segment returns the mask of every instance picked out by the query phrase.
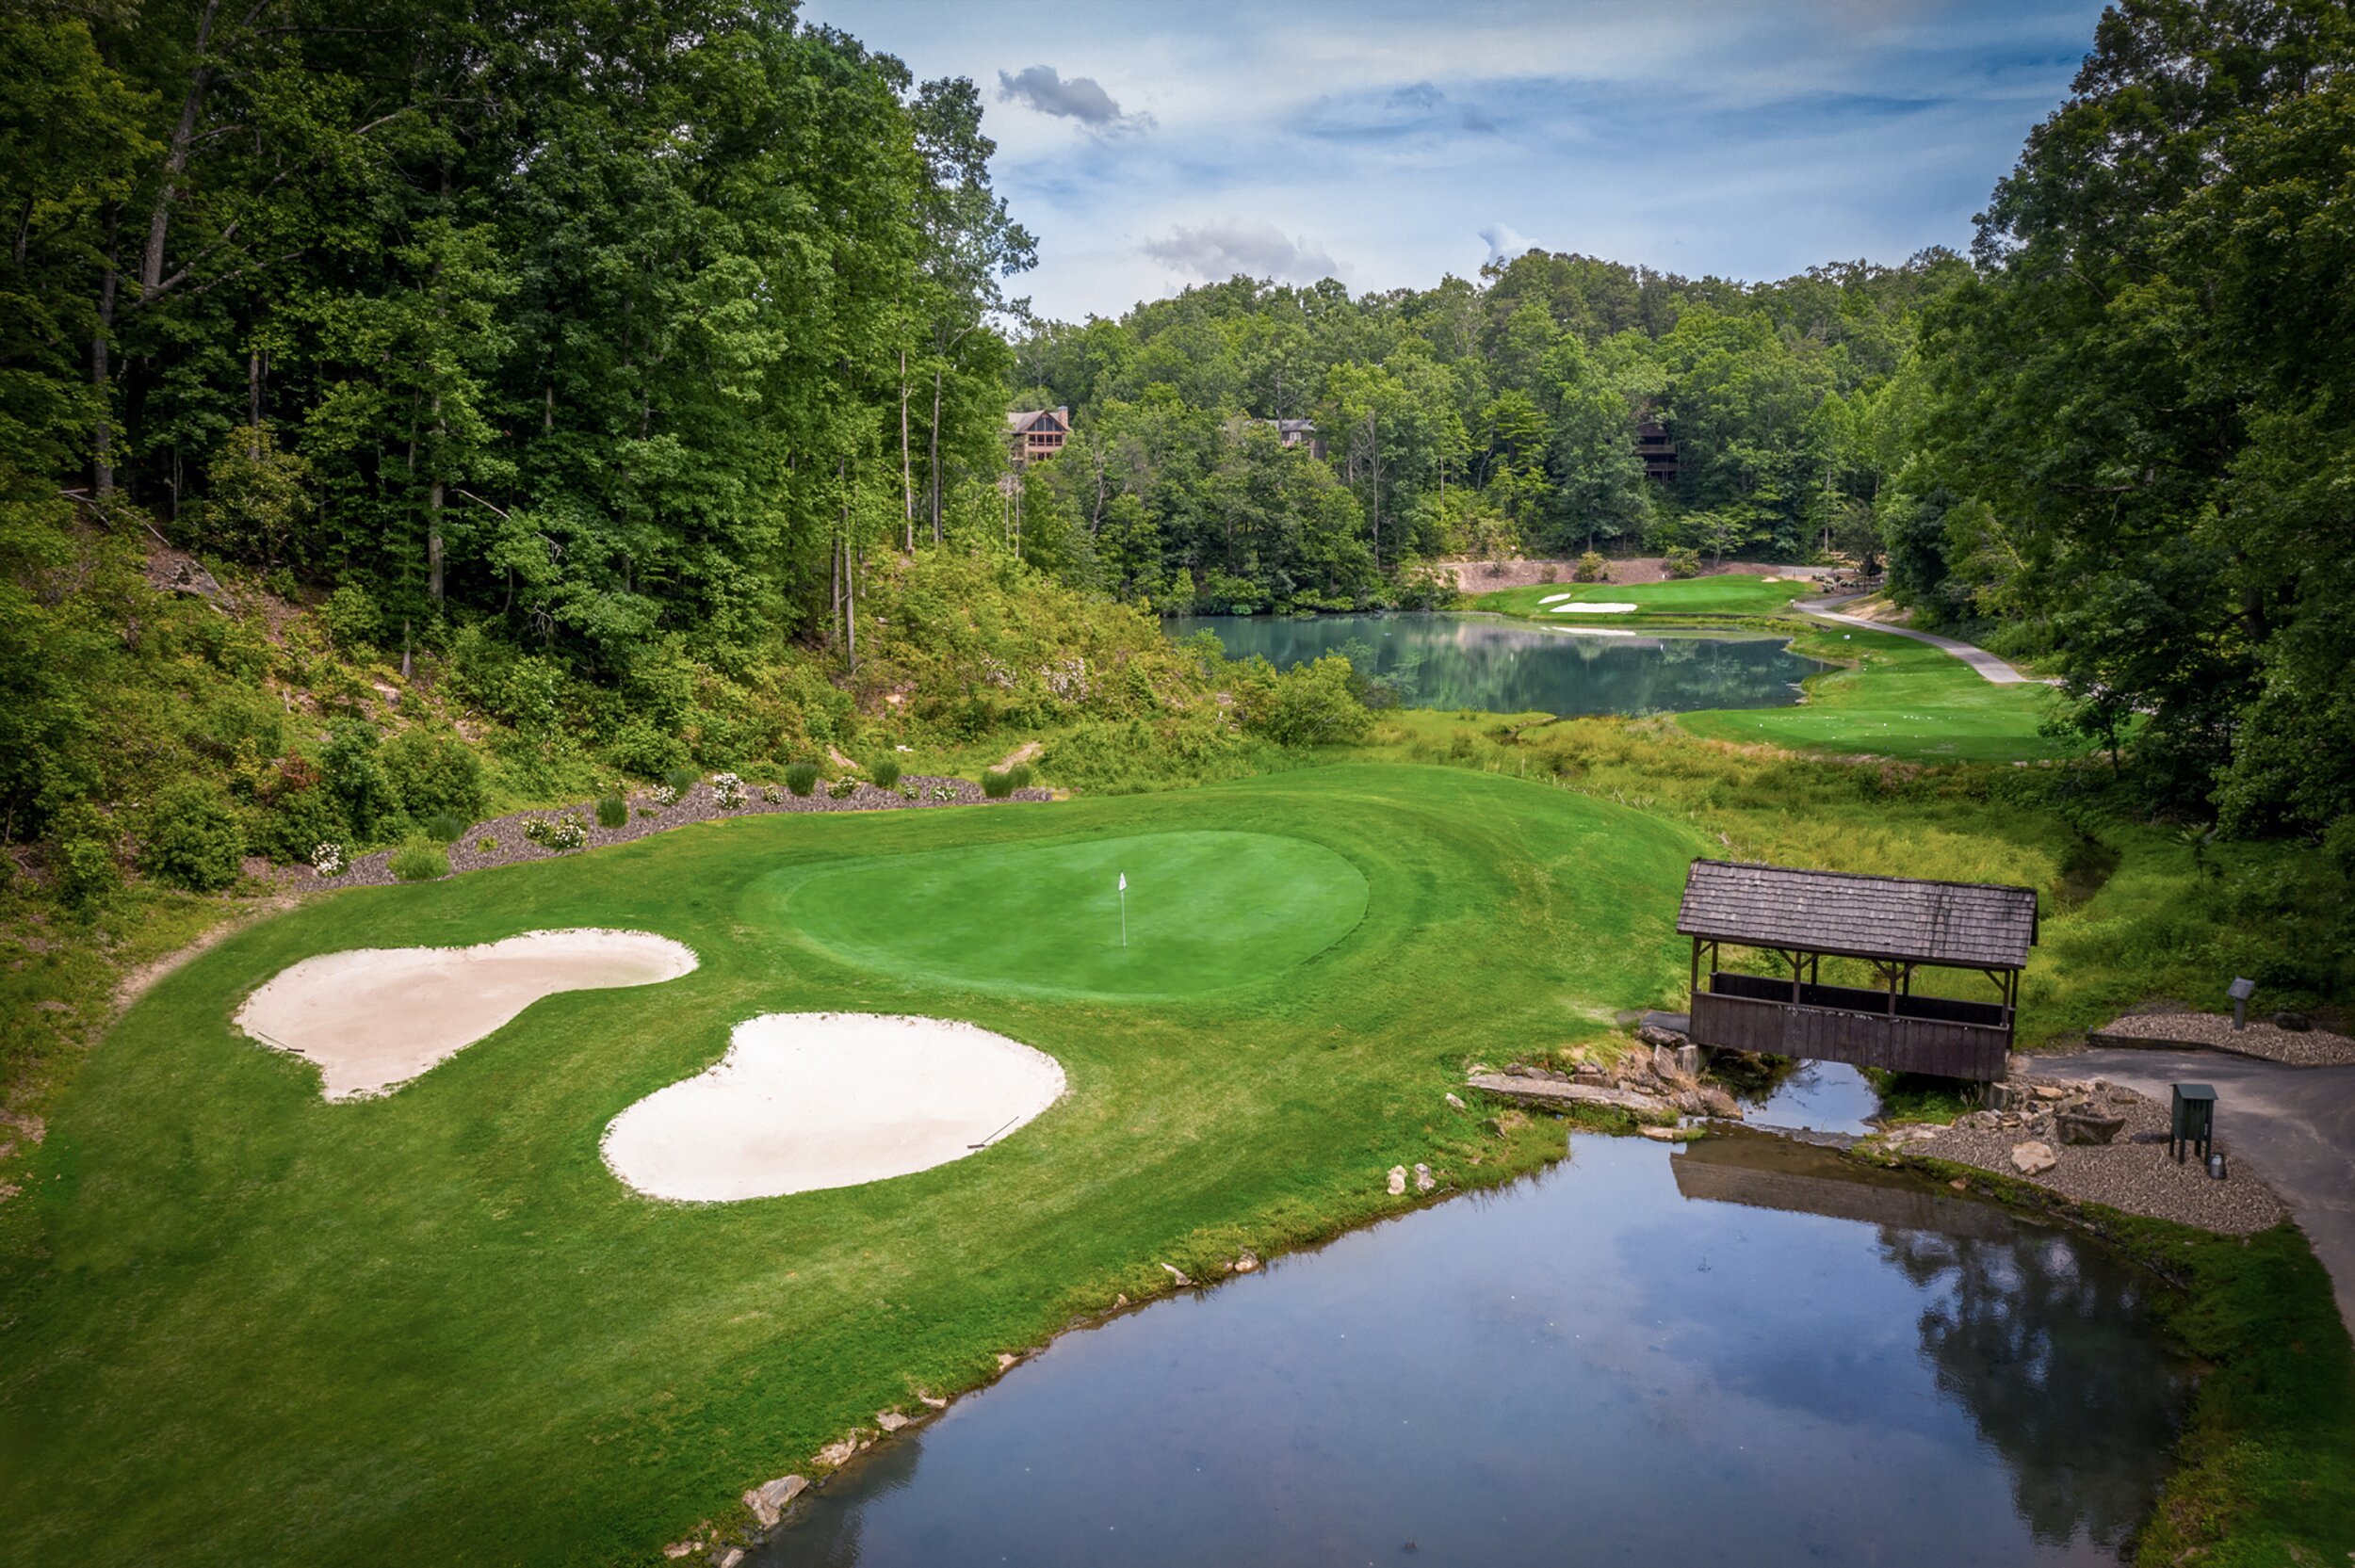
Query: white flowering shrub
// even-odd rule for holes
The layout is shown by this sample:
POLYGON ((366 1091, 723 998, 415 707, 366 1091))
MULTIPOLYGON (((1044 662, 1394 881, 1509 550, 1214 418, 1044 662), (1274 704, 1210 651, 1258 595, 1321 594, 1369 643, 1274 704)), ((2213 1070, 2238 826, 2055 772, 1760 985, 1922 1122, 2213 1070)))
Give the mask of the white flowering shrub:
POLYGON ((568 813, 548 825, 546 843, 549 849, 560 851, 580 849, 589 841, 589 831, 586 823, 577 815, 568 813))
POLYGON ((316 874, 323 879, 340 876, 348 868, 343 847, 337 842, 321 842, 315 849, 311 858, 311 864, 316 874))
POLYGON ((652 792, 652 798, 658 807, 667 809, 675 803, 678 798, 678 791, 669 784, 657 785, 652 792))
POLYGON ((711 785, 716 801, 723 809, 734 809, 742 805, 748 798, 747 789, 739 776, 732 772, 721 772, 712 777, 711 785))

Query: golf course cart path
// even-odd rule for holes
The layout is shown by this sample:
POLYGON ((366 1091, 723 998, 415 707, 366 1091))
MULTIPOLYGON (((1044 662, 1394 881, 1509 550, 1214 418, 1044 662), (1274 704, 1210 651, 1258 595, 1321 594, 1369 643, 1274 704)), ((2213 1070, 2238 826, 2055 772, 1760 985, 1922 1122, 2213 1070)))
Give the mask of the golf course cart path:
POLYGON ((1957 639, 1838 612, 1833 606, 1853 601, 1857 594, 1841 598, 1799 601, 1794 607, 1813 617, 1866 630, 1890 634, 1931 645, 1955 655, 1989 681, 1998 685, 2044 684, 1987 651, 1957 639))
POLYGON ((2217 1127, 2240 1160, 2285 1200, 2331 1277, 2343 1319, 2355 1327, 2355 1067, 2298 1068, 2213 1052, 2106 1047, 2049 1059, 2074 1077, 2106 1079, 2167 1105, 2171 1083, 2208 1083, 2217 1090, 2217 1127))

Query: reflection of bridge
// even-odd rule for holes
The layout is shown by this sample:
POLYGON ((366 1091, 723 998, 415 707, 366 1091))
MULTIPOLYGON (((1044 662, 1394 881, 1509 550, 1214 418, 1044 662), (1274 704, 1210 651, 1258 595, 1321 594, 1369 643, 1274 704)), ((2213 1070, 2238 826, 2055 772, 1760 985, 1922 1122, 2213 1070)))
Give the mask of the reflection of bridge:
POLYGON ((1680 1194, 1687 1200, 1730 1203, 1988 1240, 2007 1238, 2014 1229, 2008 1217, 1990 1204, 1951 1197, 1912 1178, 1863 1171, 1830 1151, 1760 1134, 1736 1133, 1713 1136, 1682 1147, 1670 1163, 1680 1194))
POLYGON ((1693 939, 1690 1037, 1694 1043, 1986 1082, 2002 1077, 2013 1036, 2019 976, 2037 936, 2036 894, 2023 887, 1927 881, 1697 860, 1690 867, 1677 929, 1693 939), (1913 994, 1913 971, 1921 967, 1978 969, 1997 987, 1998 1002, 1913 994), (1791 967, 1788 978, 1726 972, 1719 954, 1724 943, 1773 951, 1791 967), (1826 955, 1866 961, 1884 978, 1883 990, 1820 983, 1820 960, 1826 955), (1704 945, 1710 952, 1704 990, 1704 945))

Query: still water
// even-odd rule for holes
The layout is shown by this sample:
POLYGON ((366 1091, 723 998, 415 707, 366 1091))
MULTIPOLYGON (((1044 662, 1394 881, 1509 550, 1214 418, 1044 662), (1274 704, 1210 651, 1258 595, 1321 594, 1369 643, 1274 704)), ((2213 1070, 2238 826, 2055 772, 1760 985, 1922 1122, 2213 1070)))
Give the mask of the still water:
POLYGON ((1534 627, 1492 617, 1432 613, 1371 616, 1173 618, 1164 626, 1177 639, 1211 629, 1231 657, 1265 656, 1280 669, 1347 649, 1364 671, 1362 653, 1372 659, 1372 674, 1397 687, 1404 706, 1575 716, 1790 705, 1799 700, 1798 682, 1829 666, 1792 654, 1783 639, 1697 634, 1598 635, 1614 628, 1563 629, 1534 627))
POLYGON ((1682 1563, 1767 1568, 2113 1563, 2161 1483, 2188 1385, 2151 1325, 2148 1278, 2087 1242, 1913 1180, 1867 1172, 1817 1150, 1749 1134, 1713 1138, 1684 1148, 1578 1135, 1561 1167, 1502 1190, 1421 1209, 1206 1292, 1178 1296, 1061 1339, 1032 1361, 838 1477, 754 1560, 785 1565, 1380 1564, 1682 1563))

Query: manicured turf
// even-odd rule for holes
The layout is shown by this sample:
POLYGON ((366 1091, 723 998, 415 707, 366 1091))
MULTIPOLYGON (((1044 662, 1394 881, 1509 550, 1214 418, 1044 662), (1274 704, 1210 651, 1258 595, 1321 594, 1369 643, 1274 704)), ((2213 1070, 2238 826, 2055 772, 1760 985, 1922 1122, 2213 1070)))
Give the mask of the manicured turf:
POLYGON ((2037 683, 1999 685, 1989 681, 1953 655, 1929 645, 1888 634, 1839 628, 1815 631, 1795 643, 1795 651, 1854 662, 1852 666, 1811 678, 1805 704, 1785 708, 1699 711, 1679 716, 1680 724, 1709 738, 1853 753, 1870 753, 1916 762, 1980 762, 2027 760, 2080 755, 2087 749, 2083 740, 2040 733, 2055 702, 2052 688, 2037 683))
POLYGON ((1366 913, 1366 878, 1341 855, 1307 840, 1274 834, 1204 831, 1092 838, 1052 845, 1013 845, 860 860, 820 869, 791 867, 770 878, 783 920, 820 947, 853 963, 951 985, 1041 995, 1168 997, 1219 990, 1267 978, 1307 960, 1345 935, 1366 913), (1125 924, 1118 879, 1128 878, 1125 924))
MULTIPOLYGON (((1539 1127, 1503 1142, 1443 1101, 1468 1057, 1584 1038, 1613 1010, 1673 1000, 1686 962, 1672 928, 1684 861, 1707 846, 1688 827, 1544 784, 1437 768, 1358 765, 1175 794, 981 809, 784 816, 693 827, 611 849, 428 884, 348 891, 233 937, 159 985, 92 1056, 56 1108, 25 1193, 0 1207, 0 1561, 415 1563, 639 1560, 885 1407, 972 1383, 1079 1313, 1168 1285, 1163 1260, 1202 1276, 1247 1245, 1267 1249, 1395 1208, 1382 1172, 1421 1160, 1472 1182, 1538 1156, 1539 1127), (966 1160, 869 1187, 731 1204, 671 1206, 630 1195, 600 1162, 598 1137, 623 1107, 720 1059, 732 1024, 759 1010, 912 1011, 968 1019, 1055 1055, 1071 1092, 1023 1131, 966 1160), (1015 949, 985 911, 906 902, 906 917, 963 929, 991 958, 971 982, 935 978, 947 949, 923 944, 881 965, 837 960, 778 897, 778 874, 891 864, 972 878, 970 853, 1036 869, 1061 848, 1170 836, 1135 863, 1157 878, 1210 831, 1320 846, 1363 879, 1364 916, 1306 962, 1222 961, 1227 988, 1152 1004, 1006 993, 1015 949), (300 957, 358 946, 467 943, 562 924, 655 930, 694 946, 702 967, 664 986, 558 995, 383 1100, 323 1104, 311 1069, 238 1038, 227 1020, 247 989, 300 957)), ((1267 847, 1254 840, 1227 873, 1246 889, 1267 847)), ((1349 884, 1318 870, 1319 908, 1349 884)), ((864 916, 852 935, 889 946, 864 916)))
POLYGON ((1610 624, 1661 616, 1773 615, 1782 613, 1793 600, 1816 591, 1811 582, 1769 580, 1746 574, 1725 574, 1700 577, 1633 585, 1556 583, 1504 590, 1478 596, 1473 605, 1479 609, 1566 623, 1610 624), (1553 614, 1553 605, 1577 602, 1632 603, 1641 607, 1636 611, 1614 616, 1553 614))

